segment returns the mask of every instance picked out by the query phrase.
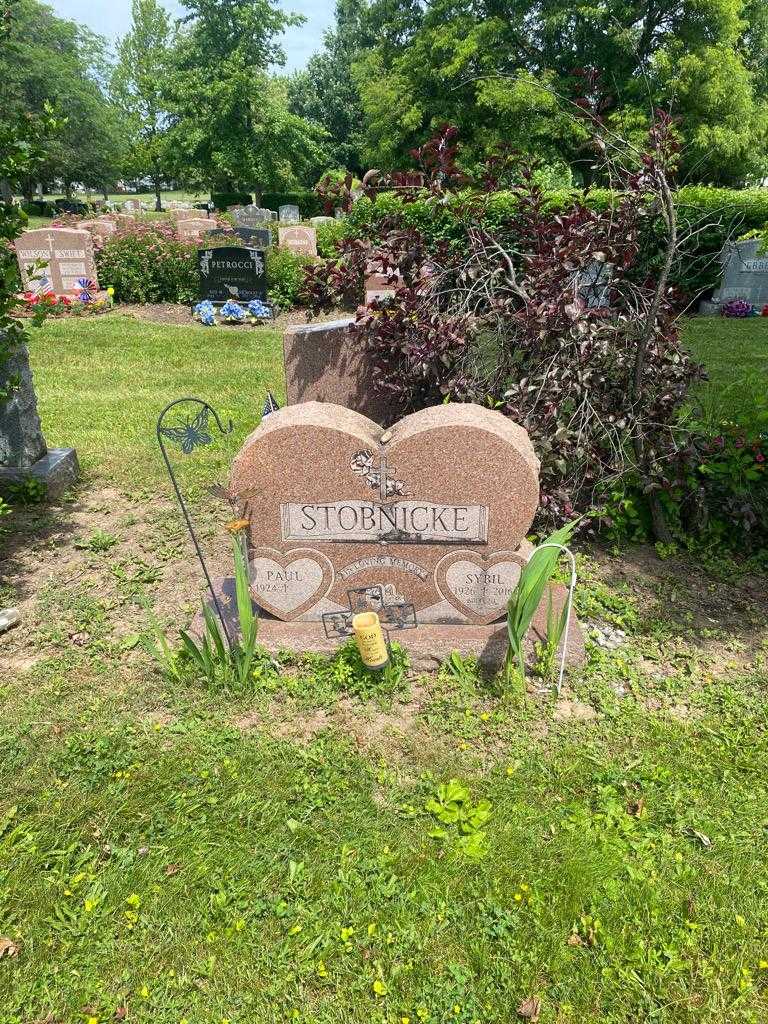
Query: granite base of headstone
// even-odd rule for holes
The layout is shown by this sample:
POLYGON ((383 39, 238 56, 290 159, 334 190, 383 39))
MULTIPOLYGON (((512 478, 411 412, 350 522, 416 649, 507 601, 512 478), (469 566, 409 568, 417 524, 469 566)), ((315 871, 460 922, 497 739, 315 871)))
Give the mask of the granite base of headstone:
POLYGON ((28 353, 26 346, 17 346, 0 371, 0 387, 4 388, 10 382, 19 382, 7 400, 0 400, 0 494, 8 494, 12 487, 30 477, 37 479, 45 485, 48 497, 58 499, 75 482, 79 474, 77 455, 73 448, 48 449, 43 436, 39 417, 28 353))

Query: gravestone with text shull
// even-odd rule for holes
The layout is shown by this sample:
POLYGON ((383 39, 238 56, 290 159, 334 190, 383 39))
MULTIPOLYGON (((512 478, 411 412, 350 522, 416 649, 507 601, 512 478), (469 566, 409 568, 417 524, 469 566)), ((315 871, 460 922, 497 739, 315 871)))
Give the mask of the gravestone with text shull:
POLYGON ((279 246, 292 252, 314 258, 317 257, 317 235, 314 228, 298 225, 286 227, 280 227, 278 232, 279 240, 279 246))
POLYGON ((16 254, 23 286, 27 290, 36 293, 51 292, 62 295, 73 295, 83 290, 83 282, 88 282, 92 291, 98 289, 93 250, 93 240, 89 231, 61 228, 47 228, 23 232, 15 241, 16 254))
POLYGON ((266 300, 267 286, 264 251, 251 248, 227 246, 198 250, 198 263, 200 279, 200 298, 216 302, 224 302, 231 300, 247 303, 254 299, 266 300))

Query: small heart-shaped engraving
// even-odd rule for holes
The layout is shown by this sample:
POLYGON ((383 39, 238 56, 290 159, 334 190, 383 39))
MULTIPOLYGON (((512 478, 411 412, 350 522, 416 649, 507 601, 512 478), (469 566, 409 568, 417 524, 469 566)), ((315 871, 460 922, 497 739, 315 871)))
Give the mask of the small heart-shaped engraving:
POLYGON ((435 569, 435 582, 442 596, 474 623, 487 624, 499 619, 504 613, 509 598, 519 582, 522 570, 527 561, 526 553, 522 551, 512 552, 498 552, 485 558, 477 552, 466 550, 451 553, 443 558, 435 569))
POLYGON ((250 563, 251 595, 259 606, 282 620, 290 621, 318 603, 328 592, 333 582, 334 574, 331 563, 323 554, 311 549, 297 549, 285 554, 270 548, 258 548, 251 554, 250 563))

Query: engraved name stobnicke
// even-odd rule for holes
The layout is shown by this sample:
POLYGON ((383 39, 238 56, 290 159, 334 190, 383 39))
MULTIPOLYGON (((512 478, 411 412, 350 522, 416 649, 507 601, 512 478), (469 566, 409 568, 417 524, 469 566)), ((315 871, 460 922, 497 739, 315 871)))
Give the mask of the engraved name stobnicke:
POLYGON ((487 507, 480 505, 448 505, 414 501, 402 501, 386 505, 356 500, 328 503, 290 503, 281 505, 282 536, 284 541, 366 542, 387 541, 393 543, 460 543, 479 544, 487 542, 487 507))

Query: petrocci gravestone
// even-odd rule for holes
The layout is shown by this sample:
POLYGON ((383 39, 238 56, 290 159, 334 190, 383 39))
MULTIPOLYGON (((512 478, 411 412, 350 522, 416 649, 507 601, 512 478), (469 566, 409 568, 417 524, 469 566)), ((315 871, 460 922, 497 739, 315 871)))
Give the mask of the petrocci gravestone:
POLYGON ((231 299, 242 302, 249 302, 254 299, 266 299, 267 285, 265 267, 265 254, 263 250, 230 246, 198 250, 198 262, 200 278, 200 297, 215 302, 224 302, 231 299))
POLYGON ((316 620, 325 612, 346 610, 349 589, 382 586, 393 604, 413 602, 420 623, 487 624, 501 618, 530 550, 524 541, 539 502, 538 463, 526 431, 498 412, 474 405, 452 404, 428 408, 406 417, 387 430, 352 410, 328 403, 310 402, 272 412, 246 441, 233 466, 229 490, 243 503, 250 525, 252 595, 260 606, 281 620, 316 620))

